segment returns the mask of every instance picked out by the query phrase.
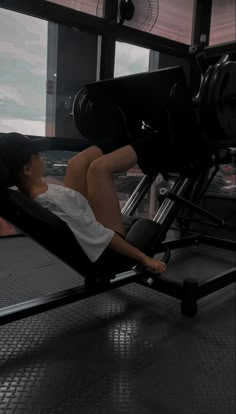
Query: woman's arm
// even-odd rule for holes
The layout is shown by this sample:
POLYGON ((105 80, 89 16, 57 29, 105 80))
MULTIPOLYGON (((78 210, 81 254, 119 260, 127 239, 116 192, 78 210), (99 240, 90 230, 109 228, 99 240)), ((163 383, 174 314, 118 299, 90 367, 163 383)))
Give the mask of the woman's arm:
POLYGON ((165 271, 167 267, 166 264, 156 259, 154 259, 146 255, 141 251, 123 239, 117 234, 115 233, 108 247, 112 249, 114 251, 120 254, 128 257, 132 259, 146 267, 155 272, 161 273, 165 271))

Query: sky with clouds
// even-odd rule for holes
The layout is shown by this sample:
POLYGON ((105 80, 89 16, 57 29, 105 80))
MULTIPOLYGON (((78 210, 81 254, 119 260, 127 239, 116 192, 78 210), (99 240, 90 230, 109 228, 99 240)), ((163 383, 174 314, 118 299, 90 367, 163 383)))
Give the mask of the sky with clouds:
MULTIPOLYGON (((27 134, 38 135, 45 135, 46 107, 46 88, 47 66, 47 33, 48 25, 46 21, 41 20, 21 14, 2 9, 0 9, 0 54, 1 58, 0 73, 0 132, 6 132, 15 131, 27 134)), ((116 49, 115 77, 148 70, 149 54, 149 50, 117 42, 116 49)))
POLYGON ((2 9, 0 9, 0 54, 1 58, 0 73, 0 132, 8 132, 13 130, 30 134, 45 134, 46 98, 47 45, 47 22, 27 16, 2 9))

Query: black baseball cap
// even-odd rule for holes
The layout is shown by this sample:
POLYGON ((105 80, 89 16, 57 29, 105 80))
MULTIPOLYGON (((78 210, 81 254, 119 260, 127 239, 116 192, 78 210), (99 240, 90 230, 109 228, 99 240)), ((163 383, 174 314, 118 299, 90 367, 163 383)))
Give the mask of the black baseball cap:
POLYGON ((47 138, 31 138, 27 136, 17 133, 12 132, 10 133, 0 135, 0 157, 2 161, 8 169, 10 174, 16 174, 24 165, 30 157, 34 154, 48 150, 51 148, 51 141, 47 138))

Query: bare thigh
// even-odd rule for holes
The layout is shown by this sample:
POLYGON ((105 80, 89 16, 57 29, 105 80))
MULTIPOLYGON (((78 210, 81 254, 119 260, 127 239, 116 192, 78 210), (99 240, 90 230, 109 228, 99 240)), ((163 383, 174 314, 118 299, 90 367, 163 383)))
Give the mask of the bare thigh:
POLYGON ((105 226, 123 235, 125 234, 124 226, 118 198, 113 182, 112 173, 120 173, 126 171, 137 163, 137 156, 133 148, 129 145, 126 146, 121 148, 103 156, 91 163, 88 172, 88 200, 97 220, 105 226))
POLYGON ((66 171, 64 182, 64 186, 72 189, 81 193, 87 198, 88 187, 87 182, 87 175, 88 169, 91 163, 104 154, 101 149, 95 146, 92 146, 82 151, 71 159, 69 161, 67 166, 66 171))

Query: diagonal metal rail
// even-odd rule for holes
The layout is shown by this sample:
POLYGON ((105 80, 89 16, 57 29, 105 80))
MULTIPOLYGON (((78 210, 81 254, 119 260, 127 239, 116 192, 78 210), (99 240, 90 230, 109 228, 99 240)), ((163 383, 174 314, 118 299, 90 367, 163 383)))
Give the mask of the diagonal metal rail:
POLYGON ((137 282, 142 276, 142 273, 131 270, 131 271, 123 273, 115 279, 110 282, 110 283, 102 285, 85 286, 80 286, 57 292, 58 293, 49 294, 41 297, 16 304, 0 309, 0 326, 38 314, 78 301, 112 290, 133 282, 137 282))

